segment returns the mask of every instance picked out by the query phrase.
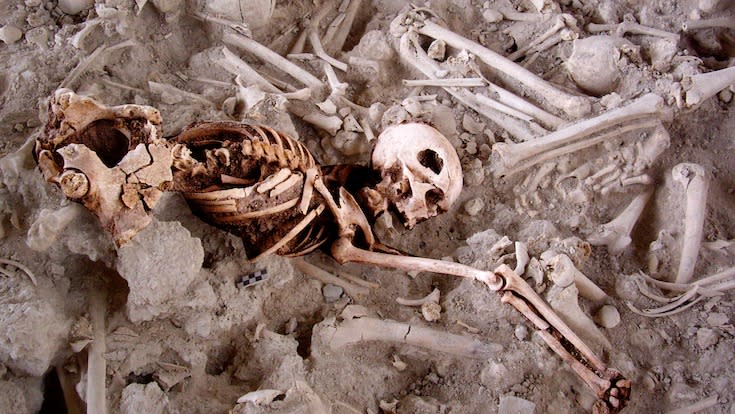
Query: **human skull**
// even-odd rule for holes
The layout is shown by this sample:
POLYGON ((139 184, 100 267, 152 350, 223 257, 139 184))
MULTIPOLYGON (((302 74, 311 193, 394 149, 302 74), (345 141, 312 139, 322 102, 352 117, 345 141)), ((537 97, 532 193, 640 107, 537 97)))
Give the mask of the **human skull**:
POLYGON ((439 131, 425 124, 415 123, 408 123, 388 127, 380 134, 372 154, 372 163, 373 169, 380 172, 381 180, 374 190, 370 191, 370 205, 375 215, 391 204, 401 215, 405 226, 410 229, 419 222, 435 216, 448 210, 458 197, 464 184, 459 158, 453 146, 439 131))
POLYGON ((43 132, 36 141, 35 154, 40 169, 47 181, 57 184, 68 198, 81 203, 98 217, 103 227, 111 233, 117 245, 122 245, 150 223, 149 211, 155 205, 163 191, 169 187, 172 179, 171 166, 172 158, 168 143, 161 135, 161 116, 157 109, 148 106, 130 105, 107 107, 88 97, 80 96, 68 89, 59 89, 51 99, 48 121, 43 132))

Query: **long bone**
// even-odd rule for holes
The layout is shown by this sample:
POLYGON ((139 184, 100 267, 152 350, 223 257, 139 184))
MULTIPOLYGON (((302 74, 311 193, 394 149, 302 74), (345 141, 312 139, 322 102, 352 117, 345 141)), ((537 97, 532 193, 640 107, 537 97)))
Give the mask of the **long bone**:
MULTIPOLYGON (((444 89, 458 100, 507 130, 512 135, 520 139, 524 139, 529 137, 538 135, 545 130, 537 125, 526 122, 510 116, 506 116, 507 111, 501 111, 484 104, 472 93, 464 89, 444 87, 444 89)), ((436 73, 440 71, 439 65, 427 55, 419 45, 416 33, 409 30, 407 33, 403 34, 400 40, 400 49, 399 53, 402 59, 421 72, 428 78, 434 80, 438 79, 436 73)), ((497 105, 503 105, 498 102, 497 105)))
MULTIPOLYGON (((494 174, 499 175, 511 174, 531 166, 548 158, 548 154, 564 146, 574 144, 590 144, 578 146, 575 150, 585 148, 600 142, 593 137, 582 143, 581 139, 615 126, 625 122, 636 121, 646 118, 652 118, 662 111, 663 99, 655 94, 649 93, 625 106, 604 113, 595 117, 581 121, 537 139, 515 144, 497 143, 493 145, 493 151, 498 155, 499 161, 494 167, 494 174), (542 156, 534 162, 530 162, 536 156, 542 156)), ((654 126, 651 122, 639 122, 620 127, 612 131, 612 136, 616 136, 623 132, 654 126)))
POLYGON ((485 283, 492 291, 503 291, 503 302, 511 304, 533 323, 546 343, 564 360, 569 363, 572 368, 608 407, 615 412, 624 405, 629 393, 630 382, 622 378, 621 374, 608 368, 602 361, 522 278, 506 265, 502 265, 494 271, 485 271, 457 263, 425 258, 402 256, 366 250, 355 247, 347 237, 341 237, 332 244, 331 254, 339 263, 354 262, 411 271, 426 271, 470 278, 485 283), (559 337, 563 338, 569 345, 563 345, 559 337), (581 355, 581 360, 576 359, 573 355, 581 355))
POLYGON ((538 37, 508 56, 508 59, 515 61, 525 56, 529 51, 557 33, 568 25, 576 25, 576 20, 570 14, 561 14, 556 16, 554 24, 548 30, 538 37))
MULTIPOLYGON (((478 57, 491 68, 507 76, 525 86, 543 100, 541 104, 554 109, 561 110, 572 118, 579 118, 591 112, 591 105, 588 98, 577 96, 561 91, 550 83, 537 76, 528 70, 503 56, 449 30, 427 19, 421 19, 417 14, 414 19, 418 33, 436 39, 444 40, 447 45, 459 49, 464 49, 478 57)), ((403 19, 406 17, 401 15, 396 19, 403 19)))
POLYGON ((703 236, 703 227, 706 210, 708 179, 704 169, 701 165, 689 163, 682 163, 675 166, 672 170, 672 177, 683 186, 686 196, 686 200, 683 241, 679 266, 676 278, 676 283, 688 283, 693 275, 703 236))
POLYGON ((682 85, 684 89, 684 95, 686 106, 691 108, 699 105, 706 100, 710 98, 729 86, 735 84, 735 66, 728 68, 706 73, 691 76, 682 80, 682 85))

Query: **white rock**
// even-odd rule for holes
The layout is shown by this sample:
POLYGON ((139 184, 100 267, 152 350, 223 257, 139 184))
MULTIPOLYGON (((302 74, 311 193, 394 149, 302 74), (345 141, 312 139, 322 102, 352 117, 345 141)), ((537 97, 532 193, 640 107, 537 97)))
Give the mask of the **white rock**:
POLYGON ((728 323, 729 319, 727 315, 723 313, 716 312, 708 315, 707 320, 708 325, 715 327, 722 326, 728 323))
POLYGON ((499 414, 534 414, 535 410, 535 403, 529 401, 524 399, 509 395, 505 395, 500 397, 499 414))
POLYGON ((90 8, 94 5, 94 0, 58 0, 58 7, 65 13, 71 15, 75 15, 81 12, 90 8))
POLYGON ((709 13, 713 11, 717 6, 720 1, 721 0, 699 0, 698 3, 698 7, 702 12, 709 13))
POLYGON ((132 383, 124 388, 120 401, 120 414, 126 414, 146 413, 149 414, 162 414, 167 412, 168 399, 156 382, 151 382, 147 384, 132 383))
POLYGON ((329 303, 333 303, 337 301, 342 295, 344 291, 342 287, 331 284, 325 284, 322 289, 322 293, 326 302, 329 303))
POLYGON ((426 321, 433 322, 439 320, 441 316, 441 309, 442 311, 441 305, 435 302, 425 302, 421 307, 421 311, 423 316, 426 321))
POLYGON ((517 339, 522 341, 527 339, 528 338, 529 330, 527 326, 522 324, 516 325, 516 326, 514 330, 514 334, 517 339))
POLYGON ((480 213, 484 207, 485 203, 481 198, 474 198, 465 203, 464 208, 467 214, 471 216, 474 216, 480 213))
POLYGON ((132 240, 118 250, 117 271, 127 282, 130 290, 126 310, 128 317, 134 322, 150 320, 173 310, 175 300, 186 296, 190 285, 198 275, 204 259, 204 251, 200 240, 191 236, 188 230, 178 222, 163 222, 155 220, 132 240))
POLYGON ((257 405, 268 405, 278 396, 283 394, 283 392, 279 390, 273 389, 262 389, 264 390, 259 390, 248 393, 238 398, 237 402, 238 404, 245 403, 251 403, 257 405))
POLYGON ((620 315, 618 311, 614 306, 610 305, 603 305, 598 311, 595 315, 595 321, 601 326, 608 329, 612 328, 618 325, 621 320, 620 315))
POLYGON ((701 328, 697 330, 697 342, 700 348, 705 349, 718 343, 719 336, 716 331, 710 328, 701 328))
POLYGON ((16 42, 22 38, 23 32, 15 26, 11 25, 4 25, 0 30, 0 40, 7 44, 11 44, 16 42))

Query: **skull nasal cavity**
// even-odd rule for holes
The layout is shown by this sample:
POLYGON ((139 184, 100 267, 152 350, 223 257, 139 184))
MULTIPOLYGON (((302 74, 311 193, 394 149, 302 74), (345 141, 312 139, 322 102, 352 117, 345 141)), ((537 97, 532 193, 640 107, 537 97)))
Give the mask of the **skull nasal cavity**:
POLYGON ((111 168, 117 165, 127 153, 129 149, 129 140, 125 134, 113 126, 113 121, 107 120, 100 120, 91 124, 81 135, 81 144, 83 144, 95 152, 100 159, 107 167, 111 168))
POLYGON ((426 149, 418 153, 417 157, 420 164, 425 167, 431 169, 435 174, 439 174, 443 167, 443 161, 436 152, 430 149, 426 149))

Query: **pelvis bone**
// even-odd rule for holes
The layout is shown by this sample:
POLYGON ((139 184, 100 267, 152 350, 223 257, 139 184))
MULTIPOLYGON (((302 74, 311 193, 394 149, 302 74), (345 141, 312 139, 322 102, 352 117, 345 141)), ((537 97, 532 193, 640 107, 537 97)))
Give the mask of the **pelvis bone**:
POLYGON ((150 222, 149 212, 155 205, 164 190, 170 188, 172 180, 171 166, 172 160, 169 144, 161 137, 161 116, 157 109, 148 106, 130 105, 107 107, 87 97, 82 97, 67 89, 61 89, 51 98, 48 122, 43 133, 36 141, 35 155, 42 173, 47 180, 58 185, 67 197, 81 203, 98 217, 102 226, 110 232, 118 246, 128 241, 150 222))

